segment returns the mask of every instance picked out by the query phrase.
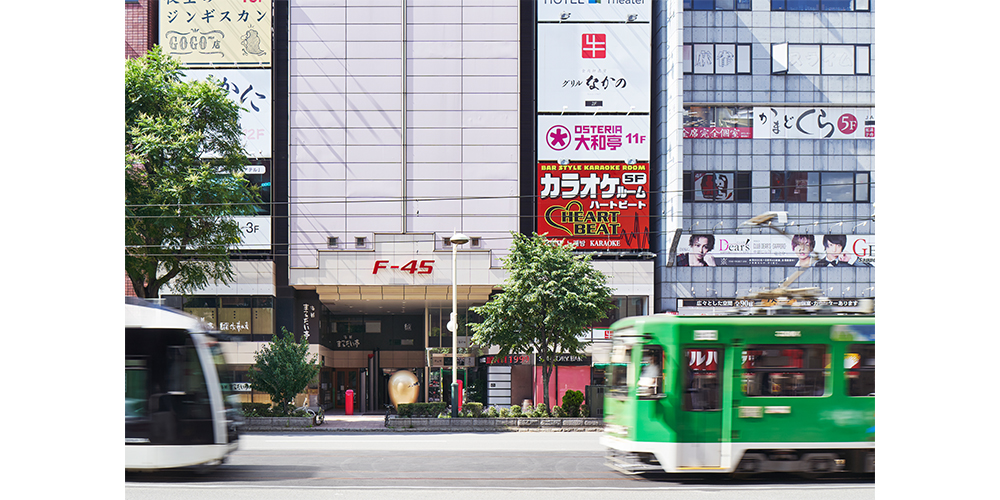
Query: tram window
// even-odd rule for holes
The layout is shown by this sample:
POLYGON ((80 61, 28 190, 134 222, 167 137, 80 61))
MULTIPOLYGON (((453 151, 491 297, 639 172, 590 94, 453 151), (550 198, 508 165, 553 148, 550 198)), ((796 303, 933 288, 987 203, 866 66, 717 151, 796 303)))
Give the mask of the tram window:
POLYGON ((637 394, 639 398, 653 398, 657 397, 663 393, 663 380, 664 354, 662 346, 652 345, 643 347, 637 394))
POLYGON ((683 401, 683 408, 688 411, 711 411, 720 409, 719 386, 718 376, 721 360, 718 349, 687 349, 683 352, 687 362, 684 381, 685 389, 683 401))
POLYGON ((748 396, 822 396, 825 392, 825 382, 827 362, 826 346, 818 345, 750 345, 742 352, 743 372, 743 391, 748 396))
POLYGON ((849 396, 875 396, 875 346, 871 344, 854 344, 849 346, 848 351, 845 355, 844 363, 845 373, 845 382, 849 396))
POLYGON ((632 349, 623 344, 613 345, 611 356, 611 362, 608 368, 610 392, 622 395, 628 394, 628 375, 632 349))
POLYGON ((148 373, 146 359, 132 359, 126 358, 125 363, 125 418, 139 418, 148 416, 147 410, 148 390, 148 373))

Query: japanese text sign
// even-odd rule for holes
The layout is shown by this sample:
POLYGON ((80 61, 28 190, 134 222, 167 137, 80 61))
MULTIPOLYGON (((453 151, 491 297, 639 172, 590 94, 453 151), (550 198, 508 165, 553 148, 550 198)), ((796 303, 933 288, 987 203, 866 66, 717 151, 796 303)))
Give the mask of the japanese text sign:
POLYGON ((537 20, 542 21, 562 21, 575 22, 588 21, 631 22, 648 23, 651 18, 651 0, 537 0, 537 20))
POLYGON ((574 243, 581 249, 649 249, 649 164, 587 163, 561 165, 557 163, 538 163, 538 232, 554 239, 565 239, 574 243))
POLYGON ((538 133, 537 154, 540 161, 567 159, 573 161, 626 161, 631 159, 643 161, 650 159, 649 115, 632 115, 628 116, 616 115, 540 115, 537 117, 538 133))
POLYGON ((753 138, 795 139, 875 139, 875 127, 874 108, 814 107, 753 107, 753 138))
POLYGON ((650 24, 538 24, 538 75, 537 82, 538 96, 537 111, 542 112, 650 112, 651 53, 650 24))
POLYGON ((159 9, 160 43, 166 53, 180 60, 183 66, 248 66, 269 67, 271 63, 271 0, 161 0, 159 9))
POLYGON ((271 71, 264 69, 186 69, 184 80, 206 80, 212 75, 231 100, 241 107, 240 122, 244 135, 243 145, 249 158, 271 158, 271 124, 272 110, 271 71))

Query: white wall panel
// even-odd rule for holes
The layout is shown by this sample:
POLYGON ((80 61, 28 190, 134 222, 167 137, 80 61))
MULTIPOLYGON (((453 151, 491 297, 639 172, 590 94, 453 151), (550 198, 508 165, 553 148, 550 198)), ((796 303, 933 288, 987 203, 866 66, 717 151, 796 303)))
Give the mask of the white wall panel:
POLYGON ((289 80, 289 89, 290 93, 341 93, 349 88, 349 82, 346 76, 291 76, 289 80))
POLYGON ((289 107, 290 111, 313 112, 336 110, 343 112, 347 109, 347 101, 344 94, 340 93, 300 93, 289 95, 289 107))
POLYGON ((401 142, 401 132, 399 128, 348 128, 344 131, 349 144, 394 146, 398 147, 401 142))
POLYGON ((463 8, 463 22, 473 24, 492 24, 507 23, 516 24, 518 21, 518 6, 467 6, 463 8))
POLYGON ((463 56, 463 44, 450 41, 413 41, 407 44, 407 57, 412 58, 459 58, 463 56))
POLYGON ((462 41, 462 26, 455 24, 408 24, 407 29, 407 40, 440 41, 462 41))
POLYGON ((407 126, 415 128, 456 127, 462 127, 462 112, 458 111, 412 111, 407 113, 407 126))
POLYGON ((337 76, 346 75, 346 60, 342 59, 290 59, 289 64, 289 72, 293 77, 310 76, 337 76))
POLYGON ((322 179, 295 179, 290 182, 290 197, 294 198, 313 197, 341 197, 345 196, 346 190, 345 184, 342 180, 322 179))
POLYGON ((464 160, 470 160, 508 162, 517 162, 519 150, 518 146, 490 145, 469 145, 462 148, 464 160))
POLYGON ((348 25, 346 28, 346 39, 350 41, 395 41, 398 45, 402 31, 400 25, 384 24, 386 25, 348 25))
POLYGON ((519 145, 519 140, 518 130, 515 128, 490 128, 486 129, 462 128, 463 143, 469 145, 481 144, 504 145, 519 145))
MULTIPOLYGON (((398 162, 394 163, 365 163, 351 159, 346 165, 347 181, 352 182, 359 180, 381 180, 398 181, 400 174, 400 166, 398 162)), ((352 149, 357 146, 351 146, 352 149)))
POLYGON ((455 6, 415 6, 407 8, 407 22, 414 24, 460 24, 462 21, 462 8, 455 6))
POLYGON ((355 93, 346 94, 347 98, 347 105, 348 109, 363 111, 387 111, 399 114, 402 107, 402 98, 399 94, 385 93, 365 93, 363 94, 355 93))
POLYGON ((365 111, 349 110, 347 113, 347 125, 350 127, 365 127, 388 128, 400 128, 401 124, 401 112, 395 112, 389 113, 377 111, 365 111))
POLYGON ((428 93, 418 93, 407 95, 408 104, 407 106, 409 110, 419 111, 450 110, 457 111, 462 110, 462 95, 457 93, 438 93, 434 94, 428 93))
MULTIPOLYGON (((292 24, 290 28, 289 38, 295 42, 312 41, 344 40, 346 34, 350 32, 350 28, 342 24, 292 24)), ((398 37, 398 29, 396 34, 398 37)))
POLYGON ((429 180, 436 181, 440 179, 461 179, 464 166, 460 163, 408 163, 407 167, 409 178, 416 180, 429 180))
POLYGON ((358 41, 350 40, 346 42, 346 50, 352 59, 358 57, 384 59, 400 59, 402 52, 402 43, 398 41, 358 41))
POLYGON ((344 24, 346 21, 346 10, 342 7, 305 7, 291 6, 289 13, 289 17, 291 25, 300 24, 344 24))
POLYGON ((516 42, 504 41, 499 42, 487 41, 477 41, 469 42, 467 41, 462 43, 461 52, 461 56, 468 58, 517 58, 518 54, 518 45, 516 42))
POLYGON ((290 164, 290 178, 292 181, 299 180, 305 182, 320 179, 346 179, 346 169, 344 163, 318 163, 305 161, 303 162, 294 162, 290 164))
MULTIPOLYGON (((463 184, 460 179, 452 180, 444 180, 439 179, 428 181, 407 181, 407 192, 415 198, 445 198, 450 205, 458 201, 461 196, 463 184)), ((421 209, 433 207, 439 210, 444 201, 424 200, 418 202, 421 209)))
POLYGON ((360 59, 352 57, 347 62, 347 70, 349 75, 358 76, 395 76, 399 77, 402 73, 401 63, 397 60, 391 59, 360 59))
POLYGON ((289 162, 308 162, 312 163, 323 162, 342 162, 346 161, 345 150, 346 146, 322 145, 289 145, 289 162))
MULTIPOLYGON (((398 164, 401 160, 401 148, 372 145, 348 145, 346 152, 348 161, 352 163, 356 162, 361 163, 390 163, 394 162, 398 164)), ((397 170, 397 176, 399 171, 397 170)))
POLYGON ((494 127, 512 128, 517 126, 517 111, 464 111, 463 116, 462 124, 467 127, 486 128, 494 127))
POLYGON ((511 76, 469 76, 463 77, 463 91, 473 93, 479 92, 492 93, 507 93, 518 92, 518 78, 515 74, 511 76))
MULTIPOLYGON (((385 213, 384 203, 382 204, 376 201, 369 201, 389 198, 398 200, 401 192, 400 180, 374 180, 354 179, 347 183, 347 191, 346 195, 360 206, 362 203, 366 206, 381 207, 381 208, 372 208, 371 213, 385 213)), ((397 201, 396 205, 398 208, 399 204, 397 201)), ((353 211, 355 214, 360 212, 353 211)))
POLYGON ((495 94, 491 95, 485 94, 465 94, 461 96, 462 98, 462 106, 466 111, 475 110, 484 110, 488 111, 499 110, 517 111, 518 107, 518 100, 519 96, 516 94, 495 94))
MULTIPOLYGON (((519 70, 517 59, 511 58, 507 59, 466 59, 462 61, 462 67, 465 75, 472 76, 508 76, 517 75, 519 70)), ((516 92, 516 87, 509 92, 516 92)))
POLYGON ((289 57, 295 59, 332 59, 337 58, 342 59, 346 57, 346 42, 342 41, 297 41, 289 43, 289 57))
POLYGON ((407 162, 460 162, 463 160, 462 155, 462 146, 453 146, 437 145, 433 146, 415 145, 410 145, 407 149, 407 162))
POLYGON ((402 9, 398 6, 356 6, 350 5, 346 8, 347 12, 346 20, 348 24, 397 24, 401 23, 402 17, 402 9))
POLYGON ((343 127, 345 124, 345 112, 341 110, 319 110, 297 111, 289 111, 289 126, 292 128, 330 128, 343 127))
POLYGON ((466 180, 491 180, 496 179, 515 180, 519 178, 519 165, 516 163, 496 163, 476 162, 475 159, 466 159, 462 166, 462 178, 466 180))
POLYGON ((516 19, 512 24, 467 24, 462 26, 462 39, 466 41, 508 41, 517 42, 518 38, 518 28, 516 19))
POLYGON ((337 145, 347 145, 348 136, 343 128, 314 128, 310 129, 302 128, 293 128, 289 130, 290 137, 289 139, 291 144, 304 145, 320 145, 324 144, 337 145))
POLYGON ((413 144, 430 145, 458 145, 462 144, 462 129, 452 128, 433 129, 433 128, 424 129, 420 128, 408 128, 407 133, 407 143, 413 145, 413 144))
POLYGON ((461 75, 463 68, 463 61, 459 59, 409 59, 407 62, 407 71, 409 75, 416 76, 424 75, 426 76, 461 75))
POLYGON ((462 92, 463 81, 462 77, 456 76, 415 76, 407 78, 407 87, 409 92, 418 93, 433 93, 462 92))
POLYGON ((400 93, 402 89, 402 78, 399 76, 369 76, 351 75, 346 78, 346 88, 348 93, 400 93))

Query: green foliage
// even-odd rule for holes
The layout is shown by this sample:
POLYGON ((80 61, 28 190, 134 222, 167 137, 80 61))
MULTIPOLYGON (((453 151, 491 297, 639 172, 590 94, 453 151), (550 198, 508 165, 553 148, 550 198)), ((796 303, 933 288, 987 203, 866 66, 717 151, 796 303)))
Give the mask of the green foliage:
POLYGON ((579 339, 579 334, 589 329, 593 323, 605 317, 610 305, 611 290, 604 275, 592 267, 589 254, 574 254, 574 246, 561 240, 548 240, 543 236, 514 234, 514 241, 509 255, 504 258, 504 267, 509 272, 501 294, 494 296, 486 305, 470 308, 483 318, 483 322, 470 324, 475 332, 472 341, 476 345, 498 345, 500 356, 521 352, 535 352, 537 363, 542 366, 544 404, 549 405, 548 383, 555 366, 557 354, 582 354, 583 346, 579 339))
POLYGON ((563 396, 562 408, 566 415, 572 417, 577 417, 580 413, 580 407, 584 400, 584 396, 581 391, 569 390, 563 396))
POLYGON ((500 412, 497 408, 496 406, 490 406, 486 412, 485 416, 488 418, 496 418, 500 417, 500 412))
POLYGON ((501 418, 509 418, 511 415, 510 409, 506 407, 501 407, 498 412, 498 417, 501 418))
POLYGON ((157 298, 161 287, 168 282, 178 292, 193 292, 213 282, 229 283, 235 278, 229 259, 229 250, 241 241, 241 231, 232 216, 253 214, 260 199, 258 192, 242 175, 248 161, 242 145, 243 133, 239 121, 240 107, 229 99, 216 81, 182 82, 180 64, 156 46, 142 57, 125 61, 125 269, 137 296, 145 298, 157 298))
POLYGON ((588 405, 583 403, 580 407, 580 416, 583 417, 589 417, 590 415, 590 410, 588 405))
POLYGON ((550 416, 549 407, 544 403, 538 403, 533 409, 530 414, 530 416, 538 418, 545 418, 550 416))
POLYGON ((294 335, 282 327, 281 336, 273 335, 270 343, 263 346, 255 355, 255 361, 248 373, 252 389, 269 394, 273 402, 275 402, 280 416, 288 415, 290 402, 318 375, 319 368, 314 354, 311 360, 307 358, 309 346, 307 336, 303 335, 299 342, 295 342, 294 335))
POLYGON ((465 395, 465 401, 481 403, 485 401, 485 392, 482 381, 477 378, 472 378, 469 382, 467 387, 464 389, 465 395))
POLYGON ((442 402, 435 402, 433 403, 420 403, 398 404, 397 410, 399 417, 406 418, 435 418, 447 409, 447 404, 442 402))
POLYGON ((551 416, 555 418, 562 418, 567 416, 565 411, 564 411, 562 406, 553 406, 551 409, 551 416))
POLYGON ((482 403, 472 402, 463 403, 462 411, 459 414, 460 417, 478 418, 482 416, 483 412, 483 407, 482 403))
POLYGON ((523 415, 522 407, 518 405, 512 405, 510 408, 509 412, 509 416, 512 418, 522 417, 523 415))

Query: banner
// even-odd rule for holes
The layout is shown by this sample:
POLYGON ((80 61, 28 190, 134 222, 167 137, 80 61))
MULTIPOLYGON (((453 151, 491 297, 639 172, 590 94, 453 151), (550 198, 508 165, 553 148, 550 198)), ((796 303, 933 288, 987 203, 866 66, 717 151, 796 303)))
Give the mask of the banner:
POLYGON ((537 5, 537 20, 542 21, 560 21, 579 22, 583 21, 632 22, 649 23, 651 19, 651 5, 653 0, 580 0, 538 0, 537 5))
POLYGON ((586 163, 561 165, 556 163, 538 163, 538 232, 554 239, 566 239, 573 242, 581 249, 649 249, 649 164, 586 163))
POLYGON ((574 116, 540 115, 537 117, 538 129, 537 155, 540 161, 557 161, 561 159, 572 161, 612 161, 623 162, 633 159, 637 161, 646 161, 650 160, 649 115, 624 116, 620 115, 580 115, 574 116))
POLYGON ((795 235, 789 236, 773 235, 705 234, 682 234, 673 263, 677 267, 723 267, 730 266, 775 267, 789 266, 804 267, 841 267, 845 266, 864 267, 874 266, 874 235, 795 235))
POLYGON ((875 139, 875 127, 874 108, 810 107, 753 107, 753 138, 769 139, 875 139))
POLYGON ((183 66, 246 66, 269 67, 271 63, 271 0, 165 0, 160 3, 159 16, 160 36, 159 43, 166 53, 180 60, 183 66))

